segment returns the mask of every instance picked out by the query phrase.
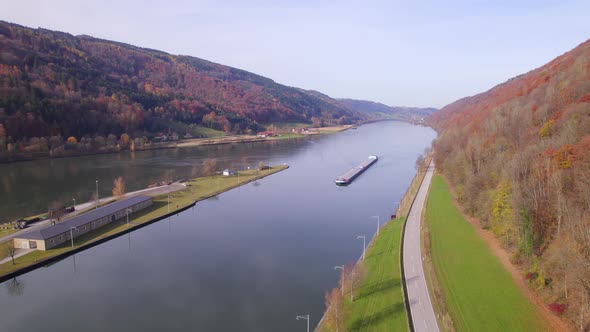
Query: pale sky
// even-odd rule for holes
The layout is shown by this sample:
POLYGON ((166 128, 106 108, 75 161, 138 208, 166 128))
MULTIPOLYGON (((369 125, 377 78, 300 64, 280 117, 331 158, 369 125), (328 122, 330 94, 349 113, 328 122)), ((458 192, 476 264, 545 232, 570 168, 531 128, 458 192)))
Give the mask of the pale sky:
POLYGON ((337 98, 365 99, 398 106, 441 107, 459 98, 485 91, 497 84, 542 65, 590 38, 590 1, 501 0, 497 1, 341 1, 301 0, 277 1, 263 0, 241 1, 172 0, 164 1, 111 0, 91 1, 69 0, 0 0, 0 19, 35 28, 40 27, 67 32, 75 35, 84 34, 178 54, 189 55, 254 72, 286 85, 317 90, 337 98))

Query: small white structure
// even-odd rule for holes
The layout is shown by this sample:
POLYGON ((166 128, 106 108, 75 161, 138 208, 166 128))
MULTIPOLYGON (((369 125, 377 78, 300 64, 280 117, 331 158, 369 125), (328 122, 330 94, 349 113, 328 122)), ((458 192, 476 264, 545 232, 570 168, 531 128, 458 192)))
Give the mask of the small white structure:
POLYGON ((225 169, 224 171, 223 169, 223 175, 226 176, 232 176, 236 174, 237 173, 233 170, 229 169, 225 169))

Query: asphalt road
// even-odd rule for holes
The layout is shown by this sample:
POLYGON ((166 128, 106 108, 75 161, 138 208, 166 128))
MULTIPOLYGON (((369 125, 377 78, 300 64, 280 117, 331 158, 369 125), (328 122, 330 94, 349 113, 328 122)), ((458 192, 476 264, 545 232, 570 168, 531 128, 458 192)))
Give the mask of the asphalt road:
POLYGON ((410 315, 415 331, 439 331, 432 304, 426 282, 422 262, 422 258, 420 236, 420 229, 421 217, 425 203, 428 189, 432 180, 434 169, 434 163, 431 163, 429 166, 421 186, 409 214, 405 230, 404 243, 404 252, 403 256, 404 262, 405 278, 407 286, 407 290, 410 306, 410 315))

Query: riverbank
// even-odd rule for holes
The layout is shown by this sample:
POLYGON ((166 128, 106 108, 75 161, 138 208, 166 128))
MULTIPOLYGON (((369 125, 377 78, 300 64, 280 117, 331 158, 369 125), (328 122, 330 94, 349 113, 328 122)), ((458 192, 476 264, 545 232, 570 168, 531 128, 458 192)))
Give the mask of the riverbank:
POLYGON ((66 152, 62 155, 53 156, 48 152, 31 152, 16 154, 9 159, 0 159, 0 164, 4 164, 28 161, 48 159, 77 157, 104 154, 115 154, 123 152, 135 152, 154 150, 201 146, 248 143, 263 142, 281 139, 288 139, 297 138, 315 135, 330 134, 344 131, 353 127, 353 125, 341 125, 335 126, 316 128, 307 128, 307 130, 296 133, 286 132, 277 136, 269 136, 263 137, 255 135, 238 135, 215 137, 189 139, 167 142, 154 142, 145 144, 142 148, 137 147, 132 151, 128 149, 119 149, 114 147, 111 149, 81 152, 73 151, 66 152))
MULTIPOLYGON (((344 284, 344 323, 348 331, 399 331, 407 328, 407 320, 404 305, 404 300, 400 277, 401 275, 399 261, 394 257, 399 257, 400 251, 401 236, 404 220, 400 218, 388 222, 380 228, 380 234, 373 239, 366 250, 366 256, 364 260, 360 260, 354 268, 357 280, 347 280, 344 284), (355 283, 351 290, 351 282, 355 283)), ((324 318, 316 330, 320 332, 332 331, 330 324, 324 318)))
POLYGON ((218 175, 198 178, 185 182, 186 188, 172 193, 158 195, 153 197, 153 205, 130 216, 130 221, 128 225, 125 219, 121 219, 97 230, 87 233, 75 239, 73 247, 67 243, 46 251, 35 251, 15 259, 15 266, 9 261, 0 265, 0 282, 4 281, 66 257, 155 222, 176 214, 193 206, 198 202, 220 194, 246 184, 287 169, 288 165, 281 165, 265 170, 251 170, 239 172, 237 176, 228 176, 218 175))
POLYGON ((396 211, 396 217, 407 217, 412 206, 423 179, 427 171, 428 165, 430 165, 432 158, 432 154, 428 154, 424 159, 423 165, 417 171, 408 188, 401 199, 396 211))
MULTIPOLYGON (((35 229, 42 228, 49 225, 54 220, 47 218, 49 213, 42 213, 36 215, 22 218, 26 220, 32 220, 36 218, 42 218, 42 220, 36 222, 24 229, 17 229, 5 228, 7 227, 14 227, 13 223, 7 223, 1 224, 4 228, 0 230, 0 264, 7 255, 6 245, 6 241, 18 236, 20 234, 29 232, 35 229)), ((123 194, 122 199, 141 194, 152 196, 156 196, 181 190, 187 187, 182 183, 175 182, 167 185, 143 189, 123 194)), ((101 198, 97 201, 93 201, 74 205, 74 211, 66 214, 62 216, 61 221, 64 221, 95 208, 103 206, 113 202, 117 199, 113 196, 101 198)))
MULTIPOLYGON (((404 233, 408 215, 432 159, 430 155, 425 158, 423 166, 418 169, 408 188, 404 194, 396 211, 396 219, 391 219, 380 227, 379 234, 375 234, 367 246, 365 259, 359 258, 353 269, 361 276, 356 280, 350 280, 344 283, 344 323, 347 329, 353 331, 396 331, 410 329, 409 311, 403 269, 403 249, 404 233), (350 282, 355 284, 351 295, 350 282)), ((331 309, 327 308, 315 331, 326 332, 330 330, 326 322, 326 313, 331 309)))

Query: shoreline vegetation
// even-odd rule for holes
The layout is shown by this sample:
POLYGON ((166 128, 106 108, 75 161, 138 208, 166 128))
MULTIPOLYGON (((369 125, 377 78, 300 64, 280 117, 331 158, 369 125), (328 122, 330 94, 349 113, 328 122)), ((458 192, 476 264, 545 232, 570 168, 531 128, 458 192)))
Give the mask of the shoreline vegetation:
POLYGON ((123 133, 119 139, 114 136, 102 141, 101 147, 96 148, 93 140, 81 138, 79 142, 76 137, 68 137, 65 141, 60 137, 53 137, 48 141, 36 140, 39 142, 33 142, 31 146, 22 147, 22 151, 16 152, 14 148, 8 150, 13 152, 5 158, 0 157, 0 164, 4 164, 45 159, 76 157, 103 154, 112 154, 124 152, 132 152, 162 149, 215 145, 261 142, 284 139, 299 138, 314 135, 330 134, 344 131, 353 127, 353 125, 339 125, 313 128, 307 127, 294 127, 285 125, 284 127, 278 128, 273 125, 269 126, 270 130, 261 135, 234 135, 224 136, 225 133, 212 130, 208 137, 202 138, 192 138, 180 139, 171 135, 170 141, 157 141, 156 139, 148 140, 145 136, 133 138, 123 133))
MULTIPOLYGON (((187 181, 184 189, 166 194, 157 195, 153 196, 153 205, 130 216, 128 224, 124 218, 98 229, 85 234, 75 239, 73 247, 68 242, 47 251, 35 251, 14 259, 14 265, 10 260, 0 265, 0 282, 7 280, 40 267, 65 258, 71 255, 135 230, 176 214, 193 206, 198 202, 212 197, 287 169, 287 164, 259 169, 241 171, 237 174, 232 176, 217 175, 200 177, 187 181)), ((0 245, 6 245, 6 241, 0 245)))
POLYGON ((417 171, 397 208, 395 216, 381 226, 378 235, 373 236, 367 246, 365 259, 360 258, 355 264, 346 265, 341 271, 339 286, 326 293, 326 310, 315 331, 322 332, 335 331, 337 327, 341 330, 360 331, 396 331, 409 329, 409 324, 402 270, 401 259, 402 255, 403 233, 407 217, 432 158, 430 153, 424 158, 420 158, 417 162, 417 171))

